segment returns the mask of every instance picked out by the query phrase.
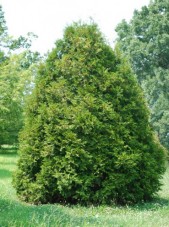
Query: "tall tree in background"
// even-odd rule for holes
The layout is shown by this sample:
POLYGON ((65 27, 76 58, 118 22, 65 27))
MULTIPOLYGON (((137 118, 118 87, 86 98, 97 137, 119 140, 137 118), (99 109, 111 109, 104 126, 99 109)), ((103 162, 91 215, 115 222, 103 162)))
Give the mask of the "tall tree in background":
POLYGON ((137 76, 137 78, 143 89, 151 111, 151 122, 159 137, 161 142, 165 147, 169 148, 169 0, 155 0, 150 2, 149 7, 145 6, 139 11, 135 11, 132 19, 128 24, 126 21, 122 21, 117 27, 116 30, 118 34, 118 38, 117 40, 121 49, 129 58, 132 67, 137 76))
POLYGON ((27 49, 28 50, 23 49, 30 47, 31 43, 31 38, 32 34, 30 33, 28 38, 20 37, 18 39, 14 39, 8 35, 8 32, 5 20, 3 11, 0 5, 0 146, 3 144, 12 144, 17 142, 18 133, 22 126, 23 122, 23 111, 24 97, 29 94, 32 88, 32 84, 35 76, 36 68, 35 64, 39 58, 39 53, 33 53, 27 49), (14 51, 20 49, 20 54, 15 54, 14 51))

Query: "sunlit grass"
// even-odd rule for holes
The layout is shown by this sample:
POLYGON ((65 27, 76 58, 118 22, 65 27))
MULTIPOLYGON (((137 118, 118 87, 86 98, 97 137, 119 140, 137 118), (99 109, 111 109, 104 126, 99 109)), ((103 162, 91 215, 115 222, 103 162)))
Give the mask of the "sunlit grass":
POLYGON ((96 207, 90 206, 91 207, 71 206, 73 207, 58 205, 46 205, 38 206, 30 205, 20 202, 17 197, 11 183, 12 179, 12 172, 16 169, 17 155, 14 153, 0 154, 0 226, 5 227, 28 227, 26 226, 35 227, 52 227, 63 226, 67 227, 72 226, 72 227, 85 226, 100 226, 104 227, 108 226, 119 227, 137 227, 141 226, 146 227, 169 227, 169 168, 166 172, 163 179, 164 185, 162 189, 159 193, 159 198, 154 201, 150 203, 146 203, 138 205, 131 207, 119 207, 111 206, 113 207, 103 206, 96 207))

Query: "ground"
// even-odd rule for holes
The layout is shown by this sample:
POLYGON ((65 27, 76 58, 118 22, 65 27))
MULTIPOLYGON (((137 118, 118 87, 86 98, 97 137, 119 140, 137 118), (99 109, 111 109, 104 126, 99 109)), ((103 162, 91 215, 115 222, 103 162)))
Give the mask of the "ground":
POLYGON ((104 206, 95 207, 91 206, 90 207, 72 206, 63 206, 58 204, 52 205, 45 205, 37 206, 23 203, 18 200, 14 189, 12 186, 12 174, 15 169, 18 156, 15 152, 0 152, 0 227, 45 227, 83 227, 87 226, 91 227, 95 226, 110 227, 158 227, 169 227, 169 167, 164 176, 162 189, 159 193, 159 197, 150 203, 144 203, 130 207, 104 206))

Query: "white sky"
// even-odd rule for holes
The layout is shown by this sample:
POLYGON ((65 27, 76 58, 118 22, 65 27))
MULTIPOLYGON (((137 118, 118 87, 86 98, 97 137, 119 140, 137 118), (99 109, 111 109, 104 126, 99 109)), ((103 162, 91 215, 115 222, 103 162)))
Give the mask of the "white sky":
POLYGON ((57 39, 62 37, 64 28, 68 25, 75 21, 81 20, 84 21, 88 21, 91 16, 95 22, 96 22, 103 33, 107 38, 110 44, 113 46, 113 41, 116 39, 115 28, 119 22, 120 23, 122 19, 130 20, 132 16, 134 9, 140 9, 144 5, 148 5, 149 0, 0 0, 0 4, 2 5, 10 35, 16 37, 20 35, 24 35, 28 33, 28 32, 32 32, 39 36, 35 42, 34 40, 32 49, 44 53, 51 49, 57 39))

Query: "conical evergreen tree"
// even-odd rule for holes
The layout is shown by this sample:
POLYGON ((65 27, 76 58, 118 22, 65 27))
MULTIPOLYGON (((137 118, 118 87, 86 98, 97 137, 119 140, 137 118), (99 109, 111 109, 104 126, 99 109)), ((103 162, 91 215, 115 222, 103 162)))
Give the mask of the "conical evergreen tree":
POLYGON ((59 202, 89 204, 89 203, 98 204, 115 202, 123 204, 136 202, 150 199, 160 189, 160 179, 164 169, 164 151, 155 140, 148 122, 148 111, 141 92, 128 65, 106 43, 96 24, 84 24, 76 23, 65 29, 63 40, 56 41, 56 47, 49 55, 45 64, 41 66, 35 89, 28 104, 27 109, 25 127, 20 138, 20 157, 14 183, 15 187, 20 198, 26 201, 36 203, 52 203, 59 202))

